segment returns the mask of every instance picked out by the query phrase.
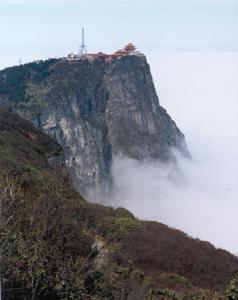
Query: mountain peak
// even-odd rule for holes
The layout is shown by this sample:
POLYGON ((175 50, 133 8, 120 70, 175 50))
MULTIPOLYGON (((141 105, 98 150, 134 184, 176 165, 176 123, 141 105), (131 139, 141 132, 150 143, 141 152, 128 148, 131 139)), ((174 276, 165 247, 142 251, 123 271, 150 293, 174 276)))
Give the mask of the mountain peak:
POLYGON ((22 116, 32 122, 35 126, 53 137, 63 146, 66 157, 66 163, 76 188, 86 197, 93 199, 92 191, 97 190, 109 191, 112 183, 111 172, 111 166, 115 158, 128 157, 139 160, 150 159, 170 160, 173 156, 171 148, 176 148, 185 156, 189 156, 186 146, 184 136, 165 110, 160 106, 158 97, 156 93, 150 69, 145 57, 136 51, 132 44, 128 44, 124 49, 118 51, 111 55, 101 54, 86 54, 84 58, 73 61, 61 59, 29 64, 0 71, 0 105, 17 112, 22 116))

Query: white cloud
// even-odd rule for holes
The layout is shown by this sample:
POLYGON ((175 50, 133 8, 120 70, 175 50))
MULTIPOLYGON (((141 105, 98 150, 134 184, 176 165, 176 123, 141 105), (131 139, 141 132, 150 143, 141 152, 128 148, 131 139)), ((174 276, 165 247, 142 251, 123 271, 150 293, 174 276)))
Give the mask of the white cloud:
POLYGON ((186 136, 194 161, 189 161, 179 158, 179 169, 175 169, 172 165, 166 165, 158 162, 144 163, 126 159, 122 161, 116 161, 113 167, 113 172, 117 188, 114 200, 117 205, 126 207, 143 219, 153 219, 180 229, 195 237, 211 242, 238 255, 238 242, 236 238, 238 230, 238 187, 237 183, 238 161, 238 100, 238 53, 197 53, 161 54, 152 58, 155 83, 159 82, 158 90, 161 102, 176 121, 186 136))

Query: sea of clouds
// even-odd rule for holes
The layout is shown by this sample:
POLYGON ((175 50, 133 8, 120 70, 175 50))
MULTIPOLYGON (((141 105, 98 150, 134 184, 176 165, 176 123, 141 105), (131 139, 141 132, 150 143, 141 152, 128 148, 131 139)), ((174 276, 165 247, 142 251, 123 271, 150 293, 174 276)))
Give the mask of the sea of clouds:
POLYGON ((153 55, 149 57, 155 84, 160 98, 160 102, 168 111, 184 134, 193 159, 189 161, 177 154, 178 160, 178 166, 156 162, 139 162, 126 158, 122 160, 115 161, 112 169, 115 183, 115 189, 113 205, 126 207, 141 219, 156 220, 182 230, 194 237, 209 241, 238 255, 238 115, 238 53, 202 53, 170 53, 153 55))

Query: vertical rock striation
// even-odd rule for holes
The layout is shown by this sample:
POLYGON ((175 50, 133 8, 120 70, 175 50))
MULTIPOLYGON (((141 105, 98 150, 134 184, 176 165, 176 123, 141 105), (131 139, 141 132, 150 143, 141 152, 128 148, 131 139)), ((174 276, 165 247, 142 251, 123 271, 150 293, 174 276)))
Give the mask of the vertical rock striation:
POLYGON ((53 137, 63 146, 69 171, 75 187, 85 196, 92 199, 96 197, 89 192, 94 191, 96 195, 99 190, 105 193, 110 190, 111 184, 110 168, 114 158, 125 156, 141 160, 146 159, 155 159, 168 160, 172 158, 171 147, 176 147, 184 156, 189 156, 183 135, 168 114, 160 105, 154 86, 149 66, 144 55, 136 51, 131 51, 120 55, 88 54, 80 59, 71 61, 66 59, 52 60, 6 69, 0 72, 0 106, 17 112, 22 116, 31 121, 34 125, 53 137))

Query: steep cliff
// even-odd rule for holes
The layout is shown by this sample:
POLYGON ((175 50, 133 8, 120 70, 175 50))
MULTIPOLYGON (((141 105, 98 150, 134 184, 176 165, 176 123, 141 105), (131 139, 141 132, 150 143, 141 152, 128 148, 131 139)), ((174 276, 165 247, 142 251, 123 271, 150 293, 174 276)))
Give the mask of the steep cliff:
MULTIPOLYGON (((61 157, 62 149, 59 144, 16 115, 0 111, 0 200, 1 208, 0 231, 1 259, 1 290, 3 299, 14 300, 30 299, 41 300, 89 299, 152 300, 202 300, 227 299, 223 296, 227 285, 238 271, 238 259, 226 251, 217 249, 209 243, 194 239, 179 231, 156 222, 140 221, 128 211, 122 208, 115 209, 87 202, 69 185, 61 164, 49 165, 49 158, 61 157)), ((237 289, 232 280, 231 291, 237 289)))
POLYGON ((148 64, 144 55, 136 51, 132 51, 125 54, 109 55, 88 55, 76 60, 61 59, 29 64, 0 71, 0 106, 16 112, 53 137, 63 146, 66 157, 66 163, 75 186, 83 195, 89 198, 95 198, 88 192, 101 190, 106 193, 111 188, 111 177, 110 170, 112 162, 115 157, 127 156, 137 159, 156 159, 167 160, 172 157, 170 149, 174 147, 180 150, 184 155, 189 156, 183 135, 167 113, 160 105, 156 93, 148 64))

